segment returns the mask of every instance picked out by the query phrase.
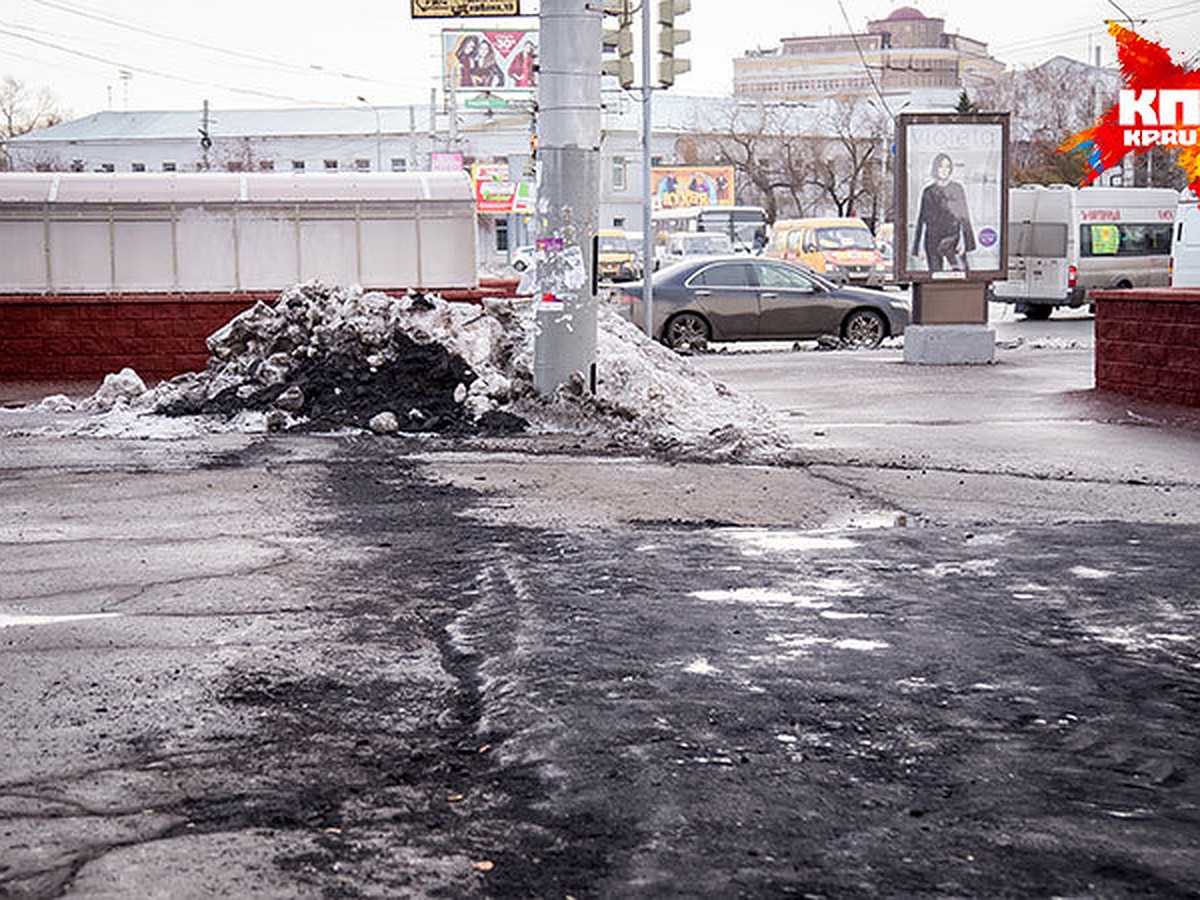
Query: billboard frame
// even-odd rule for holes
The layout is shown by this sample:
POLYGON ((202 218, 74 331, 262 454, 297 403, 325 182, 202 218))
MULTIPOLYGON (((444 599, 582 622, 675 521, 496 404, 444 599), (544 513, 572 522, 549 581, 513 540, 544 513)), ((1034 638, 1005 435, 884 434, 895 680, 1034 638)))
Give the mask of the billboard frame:
MULTIPOLYGON (((964 282, 979 283, 1006 279, 1008 263, 1008 190, 1010 174, 1010 117, 1008 113, 947 114, 943 113, 919 114, 902 113, 896 120, 896 184, 895 237, 897 280, 918 283, 964 282), (933 187, 931 164, 951 150, 958 159, 951 158, 951 172, 958 168, 976 169, 975 180, 996 191, 996 215, 981 214, 977 187, 975 204, 967 195, 965 204, 970 221, 971 240, 977 246, 996 246, 994 267, 983 268, 971 266, 968 257, 973 248, 964 247, 956 254, 963 258, 962 267, 934 268, 944 263, 939 256, 937 263, 925 252, 926 263, 914 265, 923 247, 913 247, 909 237, 911 229, 927 224, 909 215, 910 202, 933 187), (971 146, 983 135, 981 128, 996 128, 996 148, 971 146), (916 128, 937 129, 928 133, 934 147, 923 147, 917 152, 916 128)), ((960 183, 954 181, 960 194, 966 195, 960 183)))

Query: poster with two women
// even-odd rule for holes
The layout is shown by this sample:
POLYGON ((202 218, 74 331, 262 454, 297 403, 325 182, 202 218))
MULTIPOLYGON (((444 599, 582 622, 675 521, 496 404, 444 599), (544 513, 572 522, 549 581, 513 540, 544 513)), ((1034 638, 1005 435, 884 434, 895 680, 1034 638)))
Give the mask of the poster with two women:
POLYGON ((444 82, 447 89, 529 92, 536 88, 535 71, 538 43, 538 32, 534 30, 447 30, 442 32, 444 82))

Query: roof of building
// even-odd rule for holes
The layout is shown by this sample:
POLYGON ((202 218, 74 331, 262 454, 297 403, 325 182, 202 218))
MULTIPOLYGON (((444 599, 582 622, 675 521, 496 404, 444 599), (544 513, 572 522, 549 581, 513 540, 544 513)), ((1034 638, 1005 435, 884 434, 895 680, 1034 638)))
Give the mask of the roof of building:
MULTIPOLYGON (((296 109, 235 110, 218 109, 209 111, 207 128, 211 137, 237 137, 245 135, 287 137, 309 135, 373 133, 376 129, 390 133, 407 132, 410 124, 409 107, 360 107, 296 109)), ((194 139, 205 120, 201 110, 121 111, 110 110, 91 114, 22 136, 26 140, 38 141, 107 140, 194 139)), ((429 110, 425 107, 413 107, 416 129, 428 129, 429 110)))
POLYGON ((925 20, 927 17, 914 7, 906 6, 897 9, 887 16, 884 21, 897 21, 920 20, 925 20))
MULTIPOLYGON (((213 140, 245 137, 268 138, 373 134, 378 130, 387 135, 408 134, 410 126, 420 135, 431 131, 429 106, 404 106, 240 110, 212 109, 208 116, 208 133, 213 140)), ((103 111, 13 138, 13 144, 83 142, 197 141, 203 115, 200 110, 172 110, 164 111, 103 111)), ((664 94, 656 94, 652 107, 654 126, 659 131, 684 132, 711 127, 714 122, 731 121, 742 101, 729 98, 693 97, 664 94)), ((465 108, 460 98, 457 125, 465 134, 507 126, 527 128, 528 122, 524 109, 486 111, 465 108)), ((605 92, 605 128, 637 130, 640 126, 640 103, 622 92, 605 92)), ((438 111, 437 129, 444 131, 447 125, 443 111, 438 111)))

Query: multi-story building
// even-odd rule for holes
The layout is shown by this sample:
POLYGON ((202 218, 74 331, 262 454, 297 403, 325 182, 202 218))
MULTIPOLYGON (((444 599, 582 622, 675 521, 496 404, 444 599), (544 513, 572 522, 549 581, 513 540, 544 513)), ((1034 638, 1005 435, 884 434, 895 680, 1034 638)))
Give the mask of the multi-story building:
POLYGON ((851 98, 885 96, 893 109, 907 102, 915 108, 953 107, 964 89, 970 94, 995 80, 1004 70, 1004 65, 989 55, 986 43, 945 31, 945 19, 927 17, 914 7, 901 7, 883 19, 869 22, 866 33, 789 37, 773 49, 751 51, 734 60, 734 97, 772 101, 816 102, 836 95, 851 98))

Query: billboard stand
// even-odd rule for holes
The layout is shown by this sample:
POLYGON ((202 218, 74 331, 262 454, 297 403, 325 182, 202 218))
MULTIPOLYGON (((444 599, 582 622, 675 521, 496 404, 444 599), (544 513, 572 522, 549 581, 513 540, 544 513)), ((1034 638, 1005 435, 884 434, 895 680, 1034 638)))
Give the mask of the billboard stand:
POLYGON ((897 206, 896 251, 897 278, 913 285, 913 324, 905 331, 905 363, 955 365, 993 363, 995 356, 995 334, 987 325, 987 285, 1007 277, 1007 230, 1009 114, 901 114, 897 124, 897 206))
POLYGON ((986 283, 918 283, 913 284, 913 323, 904 332, 904 359, 906 363, 937 365, 991 364, 995 357, 995 331, 987 326, 986 283))

